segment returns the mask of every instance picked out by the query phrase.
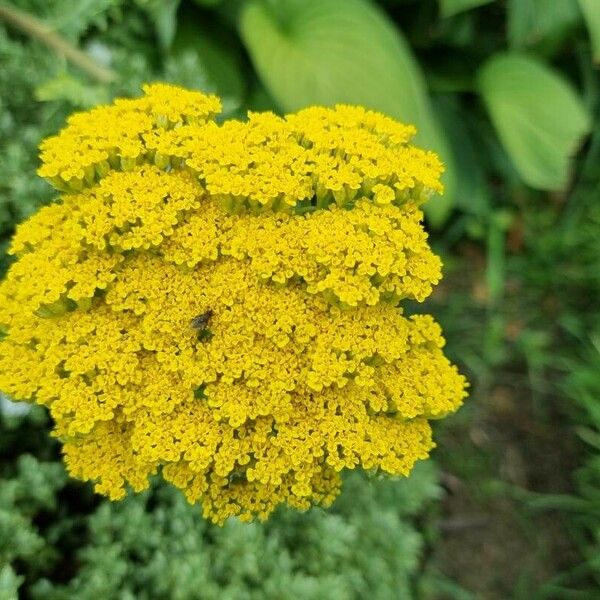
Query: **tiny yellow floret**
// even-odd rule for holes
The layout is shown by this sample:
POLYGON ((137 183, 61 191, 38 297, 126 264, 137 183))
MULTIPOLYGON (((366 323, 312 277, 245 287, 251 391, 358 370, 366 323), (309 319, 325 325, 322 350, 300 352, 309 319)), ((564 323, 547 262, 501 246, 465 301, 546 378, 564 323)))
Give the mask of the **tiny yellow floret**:
POLYGON ((403 300, 425 301, 441 278, 441 260, 430 250, 419 207, 432 193, 441 192, 442 166, 436 155, 410 145, 415 129, 358 106, 312 107, 284 117, 269 113, 250 113, 246 121, 215 122, 221 104, 217 97, 164 84, 152 84, 139 99, 124 99, 70 117, 65 129, 42 143, 39 174, 61 192, 60 198, 19 226, 9 249, 15 259, 0 289, 0 389, 17 399, 48 406, 71 475, 94 482, 97 491, 113 499, 147 488, 149 475, 157 473, 183 491, 191 503, 201 502, 205 516, 219 524, 232 516, 265 519, 282 502, 302 511, 315 504, 329 505, 339 493, 343 469, 377 470, 392 475, 405 475, 434 448, 429 421, 457 410, 465 397, 466 381, 444 355, 441 329, 429 315, 404 316, 403 300))

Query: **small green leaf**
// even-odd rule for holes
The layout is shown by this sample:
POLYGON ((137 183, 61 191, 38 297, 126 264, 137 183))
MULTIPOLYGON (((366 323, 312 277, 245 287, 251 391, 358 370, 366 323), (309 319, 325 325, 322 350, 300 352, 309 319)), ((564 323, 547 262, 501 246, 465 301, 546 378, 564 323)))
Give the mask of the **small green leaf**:
POLYGON ((499 136, 513 163, 525 182, 535 188, 551 190, 565 188, 569 178, 571 157, 584 136, 590 131, 590 118, 581 100, 569 84, 550 68, 528 57, 514 53, 506 53, 495 56, 484 65, 478 74, 478 86, 499 136))
POLYGON ((492 2, 495 0, 440 0, 441 16, 445 18, 452 16, 461 12, 467 11, 492 2))
POLYGON ((425 206, 430 222, 439 226, 450 212, 454 198, 455 183, 451 152, 433 113, 421 71, 405 40, 383 13, 365 0, 283 0, 277 3, 264 0, 250 0, 243 7, 240 22, 241 35, 261 79, 279 106, 286 111, 294 111, 313 104, 330 105, 337 103, 358 104, 387 114, 402 121, 415 124, 419 131, 415 142, 439 153, 447 168, 444 177, 446 192, 444 196, 433 200, 425 206))
POLYGON ((594 60, 596 63, 600 63, 600 0, 579 0, 579 4, 585 20, 589 33, 591 41, 594 60))

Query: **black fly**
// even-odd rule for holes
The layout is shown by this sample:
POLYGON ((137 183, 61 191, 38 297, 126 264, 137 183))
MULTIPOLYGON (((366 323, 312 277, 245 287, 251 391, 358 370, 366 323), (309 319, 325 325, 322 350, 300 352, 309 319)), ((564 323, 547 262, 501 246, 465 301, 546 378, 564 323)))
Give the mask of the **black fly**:
POLYGON ((203 330, 207 327, 210 320, 214 313, 211 309, 210 309, 205 312, 193 318, 191 322, 191 327, 199 331, 203 330))
POLYGON ((197 331, 199 335, 200 340, 208 339, 212 337, 210 333, 207 329, 210 320, 214 313, 211 309, 193 318, 191 322, 191 327, 197 331))

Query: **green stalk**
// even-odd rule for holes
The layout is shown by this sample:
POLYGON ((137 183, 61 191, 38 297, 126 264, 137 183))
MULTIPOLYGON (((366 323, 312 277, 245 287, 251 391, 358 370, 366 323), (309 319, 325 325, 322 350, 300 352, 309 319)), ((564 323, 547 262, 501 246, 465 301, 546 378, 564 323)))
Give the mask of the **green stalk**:
POLYGON ((25 12, 19 10, 0 3, 0 18, 26 34, 40 41, 55 52, 73 63, 102 83, 108 83, 116 79, 116 73, 113 71, 98 64, 85 53, 71 44, 46 24, 25 12))

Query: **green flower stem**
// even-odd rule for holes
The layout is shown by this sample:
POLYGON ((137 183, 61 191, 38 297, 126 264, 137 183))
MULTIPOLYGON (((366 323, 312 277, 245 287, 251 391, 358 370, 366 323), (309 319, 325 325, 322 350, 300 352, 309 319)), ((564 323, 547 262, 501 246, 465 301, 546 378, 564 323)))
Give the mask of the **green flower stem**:
POLYGON ((116 72, 99 65, 86 54, 71 44, 46 24, 32 16, 15 8, 0 4, 0 18, 28 35, 39 40, 58 54, 63 56, 85 71, 91 76, 102 83, 108 83, 116 79, 116 72))

